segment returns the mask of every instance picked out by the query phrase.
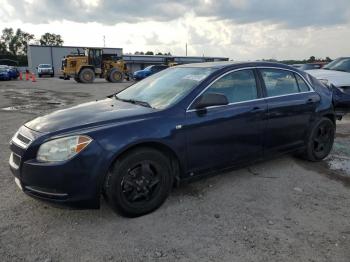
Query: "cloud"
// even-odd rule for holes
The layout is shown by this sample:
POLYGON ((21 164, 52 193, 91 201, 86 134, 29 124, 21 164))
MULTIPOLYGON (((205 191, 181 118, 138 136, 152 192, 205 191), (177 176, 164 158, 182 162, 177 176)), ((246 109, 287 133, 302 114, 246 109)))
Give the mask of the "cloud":
POLYGON ((219 20, 225 19, 233 21, 239 24, 243 24, 264 21, 270 23, 278 24, 284 27, 288 27, 323 26, 341 24, 349 22, 350 8, 350 4, 349 0, 319 0, 315 1, 307 0, 263 0, 230 0, 226 1, 208 1, 197 9, 197 14, 201 16, 212 16, 219 20))
POLYGON ((21 0, 1 0, 5 3, 2 6, 2 15, 0 19, 6 22, 16 19, 35 24, 66 20, 76 22, 96 22, 109 25, 125 22, 128 23, 137 23, 143 21, 158 21, 165 22, 183 17, 187 14, 192 13, 198 17, 203 17, 212 18, 216 20, 226 20, 231 21, 237 24, 246 24, 258 22, 263 22, 275 24, 285 28, 295 28, 311 26, 324 26, 344 24, 349 22, 350 14, 350 4, 349 0, 319 0, 315 1, 311 0, 228 0, 224 1, 210 0, 170 0, 166 1, 160 0, 139 0, 135 1, 123 0, 31 0, 25 1, 21 0))

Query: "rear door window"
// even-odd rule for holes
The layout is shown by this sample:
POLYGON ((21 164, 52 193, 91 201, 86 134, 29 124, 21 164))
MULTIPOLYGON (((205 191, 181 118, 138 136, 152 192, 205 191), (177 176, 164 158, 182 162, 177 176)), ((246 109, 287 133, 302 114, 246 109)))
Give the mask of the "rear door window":
POLYGON ((295 77, 293 73, 289 71, 278 69, 260 69, 260 72, 264 81, 268 97, 271 97, 292 94, 299 93, 299 88, 295 77))

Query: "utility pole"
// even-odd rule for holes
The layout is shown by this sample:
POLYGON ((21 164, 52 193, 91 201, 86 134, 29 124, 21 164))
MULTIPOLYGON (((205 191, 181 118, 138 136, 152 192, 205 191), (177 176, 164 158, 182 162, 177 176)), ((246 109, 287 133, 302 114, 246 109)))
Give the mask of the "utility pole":
POLYGON ((103 47, 106 47, 105 42, 105 35, 103 35, 103 47))
POLYGON ((186 47, 185 45, 186 53, 186 57, 187 55, 187 41, 186 43, 186 47))

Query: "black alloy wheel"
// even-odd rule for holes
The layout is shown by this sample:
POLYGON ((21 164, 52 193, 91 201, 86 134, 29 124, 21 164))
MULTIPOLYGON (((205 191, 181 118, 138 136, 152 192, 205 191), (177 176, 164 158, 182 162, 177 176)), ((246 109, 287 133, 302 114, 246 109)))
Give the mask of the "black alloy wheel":
POLYGON ((323 118, 317 122, 314 126, 309 137, 309 142, 308 140, 307 148, 305 154, 306 159, 313 161, 319 161, 323 159, 328 156, 332 149, 334 141, 335 133, 335 125, 329 118, 323 118))
POLYGON ((135 203, 139 203, 146 202, 152 199, 156 194, 159 190, 161 179, 160 175, 156 166, 150 161, 143 161, 136 164, 134 167, 130 168, 123 178, 121 182, 121 186, 124 199, 131 204, 135 203))
POLYGON ((150 148, 137 148, 125 153, 122 157, 118 158, 113 167, 107 176, 105 181, 104 194, 107 200, 116 211, 121 214, 128 217, 135 217, 149 213, 158 208, 165 201, 171 190, 173 183, 173 177, 169 158, 163 153, 157 150, 150 148))

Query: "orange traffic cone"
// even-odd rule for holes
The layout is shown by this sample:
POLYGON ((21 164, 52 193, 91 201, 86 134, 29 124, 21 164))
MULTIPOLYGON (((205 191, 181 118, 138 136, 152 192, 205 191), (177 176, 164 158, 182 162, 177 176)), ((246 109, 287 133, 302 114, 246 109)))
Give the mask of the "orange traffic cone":
POLYGON ((33 72, 32 75, 32 82, 36 82, 35 74, 33 72))
POLYGON ((30 72, 26 71, 26 75, 25 76, 27 82, 29 79, 29 73, 30 72))
POLYGON ((19 79, 22 80, 23 80, 22 72, 19 72, 19 79))

